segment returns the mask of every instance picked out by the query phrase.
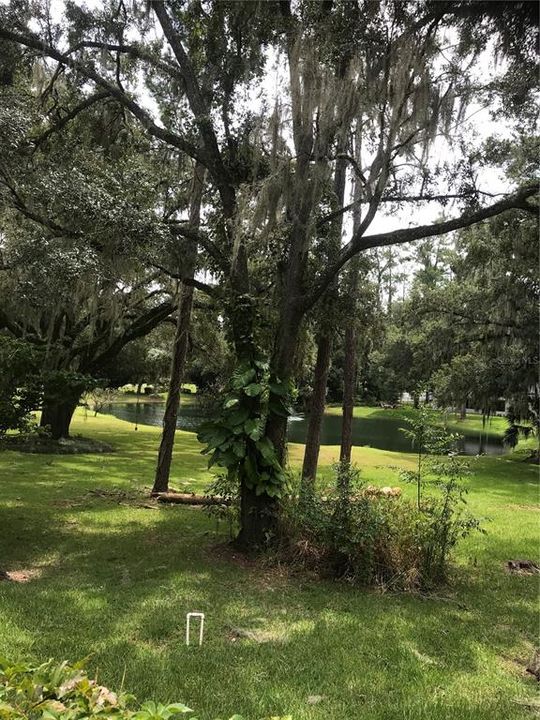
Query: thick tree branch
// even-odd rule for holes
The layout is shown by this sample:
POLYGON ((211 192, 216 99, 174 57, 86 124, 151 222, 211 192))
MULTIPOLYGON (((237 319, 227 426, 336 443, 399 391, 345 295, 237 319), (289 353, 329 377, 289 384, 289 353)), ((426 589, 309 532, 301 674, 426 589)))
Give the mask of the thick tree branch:
POLYGON ((205 158, 201 156, 201 152, 196 146, 179 135, 157 125, 149 113, 145 110, 120 88, 97 73, 91 65, 77 60, 49 45, 33 34, 24 35, 12 32, 0 26, 0 37, 25 46, 58 61, 82 74, 117 100, 138 119, 149 134, 184 152, 193 158, 205 164, 205 158))
MULTIPOLYGON (((470 192, 462 193, 447 193, 432 195, 426 195, 422 194, 409 196, 405 195, 388 195, 381 197, 379 203, 429 202, 443 202, 454 199, 465 199, 480 195, 493 198, 496 197, 504 196, 504 193, 490 193, 486 191, 476 190, 471 190, 470 192)), ((358 205, 365 204, 366 200, 361 198, 326 215, 319 219, 317 223, 318 228, 331 221, 340 215, 354 209, 358 205)), ((522 207, 522 209, 528 209, 533 206, 522 207)))
POLYGON ((191 286, 197 289, 211 297, 215 297, 217 294, 217 287, 212 286, 197 280, 195 278, 187 277, 164 266, 152 261, 152 265, 158 269, 170 278, 180 280, 185 285, 191 286))
POLYGON ((311 293, 306 296, 302 304, 304 308, 309 309, 314 305, 344 265, 353 257, 360 252, 373 248, 406 243, 429 237, 441 235, 470 226, 511 209, 522 209, 526 199, 538 193, 539 183, 532 183, 520 189, 515 193, 491 205, 471 213, 467 212, 454 219, 437 223, 366 236, 355 234, 349 243, 343 247, 336 261, 327 268, 311 293))
POLYGON ((137 318, 125 329, 123 333, 119 336, 101 353, 92 358, 92 354, 98 349, 91 346, 84 349, 88 351, 89 361, 84 367, 84 372, 98 371, 101 365, 110 360, 115 358, 123 347, 133 340, 146 335, 154 328, 168 317, 176 308, 176 303, 172 301, 167 301, 152 308, 142 315, 137 318))
POLYGON ((125 54, 148 63, 172 77, 183 82, 184 78, 181 72, 175 67, 164 61, 157 58, 151 53, 146 51, 140 46, 136 44, 129 45, 123 44, 118 44, 96 41, 81 41, 67 51, 69 55, 84 48, 95 49, 102 49, 121 54, 125 54))

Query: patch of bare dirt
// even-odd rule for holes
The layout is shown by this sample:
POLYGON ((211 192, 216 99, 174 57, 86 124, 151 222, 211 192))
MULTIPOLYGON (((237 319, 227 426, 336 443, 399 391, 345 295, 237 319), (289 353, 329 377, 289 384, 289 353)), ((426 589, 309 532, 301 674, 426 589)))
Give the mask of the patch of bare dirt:
POLYGON ((235 549, 231 543, 221 543, 212 546, 206 550, 207 555, 213 560, 226 561, 240 568, 252 571, 254 583, 263 590, 272 592, 287 582, 294 573, 289 567, 273 564, 269 561, 265 562, 264 556, 254 557, 246 555, 235 549))
POLYGON ((8 571, 0 571, 0 580, 3 579, 19 583, 26 583, 40 578, 43 572, 43 568, 38 567, 37 567, 8 571))

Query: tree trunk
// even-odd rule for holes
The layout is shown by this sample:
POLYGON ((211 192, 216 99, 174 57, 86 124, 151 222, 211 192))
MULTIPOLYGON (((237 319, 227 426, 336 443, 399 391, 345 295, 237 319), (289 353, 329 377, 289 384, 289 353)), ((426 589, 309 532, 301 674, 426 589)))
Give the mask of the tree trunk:
POLYGON ((467 415, 466 411, 467 407, 467 405, 465 401, 461 406, 460 411, 460 420, 462 421, 466 420, 467 415))
MULTIPOLYGON (((280 319, 271 366, 272 371, 276 377, 283 381, 288 381, 293 374, 302 314, 290 299, 287 306, 280 319)), ((270 412, 267 421, 265 434, 272 442, 276 451, 278 459, 281 465, 286 464, 287 446, 287 431, 288 417, 270 412)))
POLYGON ((136 393, 137 395, 141 395, 142 389, 142 382, 138 382, 140 383, 137 383, 137 388, 136 393))
MULTIPOLYGON (((350 305, 350 317, 345 319, 346 323, 344 342, 343 394, 342 409, 342 426, 340 456, 340 461, 343 470, 351 462, 352 442, 352 427, 357 374, 358 333, 357 322, 358 297, 360 264, 359 257, 355 257, 351 262, 348 280, 348 293, 350 305)), ((353 210, 353 232, 357 231, 361 223, 361 205, 358 203, 353 210)), ((361 188, 355 179, 354 184, 354 198, 357 202, 361 196, 361 188)), ((356 151, 360 161, 360 141, 362 137, 358 136, 356 151)))
POLYGON ((69 437, 70 424, 75 410, 78 404, 79 397, 60 401, 56 399, 50 399, 44 398, 42 406, 42 411, 40 421, 40 427, 49 427, 52 438, 56 440, 69 437))
POLYGON ((194 288, 183 284, 178 312, 168 393, 163 421, 163 427, 159 450, 155 478, 151 494, 166 492, 168 491, 170 472, 180 400, 180 389, 184 373, 188 344, 188 340, 194 288))
MULTIPOLYGON (((322 301, 321 314, 321 332, 318 339, 317 358, 314 375, 313 389, 302 473, 302 486, 304 490, 313 489, 316 476, 320 446, 320 436, 325 407, 327 381, 331 360, 332 341, 335 329, 331 319, 335 314, 335 302, 337 294, 337 278, 322 301)), ((346 178, 346 161, 339 158, 336 162, 334 178, 334 191, 338 207, 343 206, 344 201, 346 178)), ((343 216, 339 215, 334 224, 334 235, 328 249, 328 258, 331 263, 340 250, 343 216)), ((345 152, 346 146, 343 142, 339 148, 340 152, 345 152)))
MULTIPOLYGON (((194 287, 183 282, 178 310, 178 315, 175 335, 168 393, 163 421, 163 427, 152 494, 168 491, 170 472, 180 400, 180 392, 186 361, 194 287)), ((198 162, 195 166, 191 192, 189 221, 192 228, 197 229, 200 221, 200 212, 205 170, 198 162)), ((183 258, 184 272, 184 277, 191 280, 194 276, 198 248, 193 243, 185 253, 183 258)))
POLYGON ((256 552, 269 546, 276 537, 278 516, 278 502, 276 498, 271 497, 265 493, 257 495, 254 490, 247 487, 246 482, 241 482, 240 531, 235 541, 235 545, 243 551, 256 552))
POLYGON ((314 486, 317 469, 320 446, 320 435, 325 406, 327 382, 331 358, 332 340, 328 334, 319 336, 314 376, 313 391, 310 403, 310 410, 301 480, 302 487, 301 491, 312 490, 314 486))
POLYGON ((352 442, 352 429, 357 370, 357 338, 355 325, 353 323, 345 329, 344 354, 344 359, 342 421, 342 426, 340 456, 340 462, 343 464, 350 464, 351 460, 352 442))

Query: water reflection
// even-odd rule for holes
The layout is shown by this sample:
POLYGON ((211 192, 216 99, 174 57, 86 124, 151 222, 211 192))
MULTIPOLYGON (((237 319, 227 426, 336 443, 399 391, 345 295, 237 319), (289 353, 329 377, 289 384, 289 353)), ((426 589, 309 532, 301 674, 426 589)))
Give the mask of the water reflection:
MULTIPOLYGON (((378 417, 370 418, 353 418, 353 443, 358 446, 369 446, 380 449, 401 452, 411 452, 410 442, 400 430, 406 424, 399 418, 378 417)), ((141 402, 138 407, 133 403, 117 403, 109 405, 107 411, 114 416, 134 424, 137 420, 141 425, 161 426, 165 407, 164 403, 147 403, 141 402)), ((480 454, 499 455, 506 451, 501 438, 467 434, 461 440, 459 448, 463 455, 475 455, 480 454)), ((324 415, 321 433, 321 445, 339 445, 341 433, 341 417, 336 415, 324 415)), ((184 405, 181 409, 177 424, 180 429, 195 432, 199 425, 207 418, 200 408, 184 405)), ((307 429, 307 420, 305 416, 297 415, 289 419, 288 437, 291 442, 304 443, 307 429)))

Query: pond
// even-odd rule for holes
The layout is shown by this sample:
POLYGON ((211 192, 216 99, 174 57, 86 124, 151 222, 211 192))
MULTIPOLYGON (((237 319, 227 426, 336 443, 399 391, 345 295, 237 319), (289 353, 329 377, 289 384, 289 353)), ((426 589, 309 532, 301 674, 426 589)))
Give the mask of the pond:
MULTIPOLYGON (((402 419, 385 417, 353 418, 353 443, 358 446, 369 446, 380 449, 401 452, 411 452, 410 442, 399 429, 406 426, 402 419)), ((150 403, 140 402, 138 406, 134 403, 116 403, 108 405, 107 412, 128 422, 154 426, 161 426, 165 407, 164 403, 150 403)), ((481 437, 477 434, 464 434, 460 447, 460 453, 467 455, 485 454, 492 455, 499 455, 506 451, 501 438, 495 436, 481 437)), ((321 445, 339 445, 341 433, 341 416, 326 414, 323 421, 321 436, 321 445)), ((183 406, 176 427, 193 433, 205 419, 204 413, 195 406, 183 406)), ((303 416, 292 416, 289 421, 288 440, 295 443, 304 443, 307 429, 307 418, 303 416)))

